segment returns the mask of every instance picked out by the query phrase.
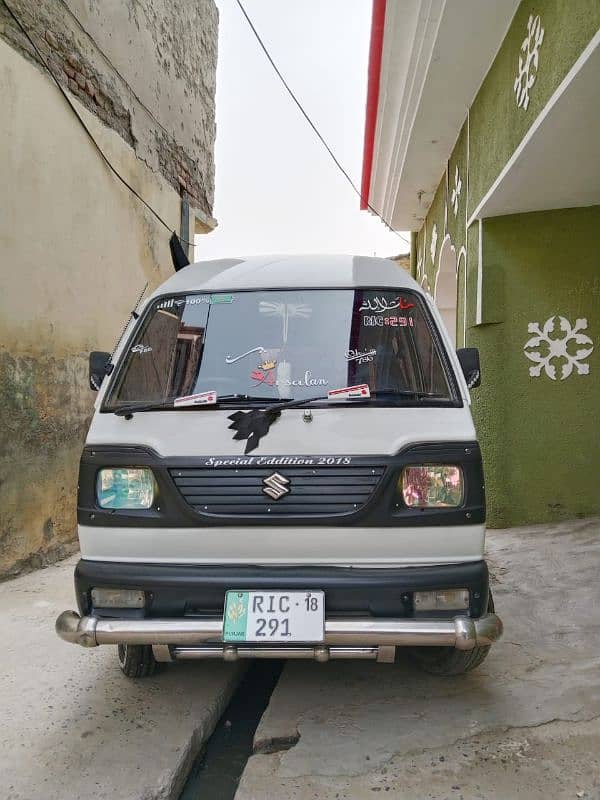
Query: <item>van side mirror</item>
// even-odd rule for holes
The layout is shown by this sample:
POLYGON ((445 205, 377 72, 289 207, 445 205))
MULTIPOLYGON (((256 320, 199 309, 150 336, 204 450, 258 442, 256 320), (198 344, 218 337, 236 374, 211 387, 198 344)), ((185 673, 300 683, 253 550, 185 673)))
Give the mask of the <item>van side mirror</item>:
POLYGON ((96 351, 91 351, 89 357, 89 386, 94 391, 98 391, 106 374, 109 374, 108 368, 111 356, 110 352, 96 351))
POLYGON ((462 348, 457 350, 457 356, 469 389, 475 388, 479 386, 481 382, 480 361, 478 348, 462 348))

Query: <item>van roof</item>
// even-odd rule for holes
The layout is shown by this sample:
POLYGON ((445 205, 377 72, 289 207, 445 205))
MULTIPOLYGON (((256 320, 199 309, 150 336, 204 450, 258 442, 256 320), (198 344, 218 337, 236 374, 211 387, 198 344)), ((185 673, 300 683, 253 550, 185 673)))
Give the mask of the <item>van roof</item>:
POLYGON ((421 289, 407 271, 389 259, 363 256, 338 255, 266 255, 246 258, 235 258, 198 262, 181 269, 156 289, 151 297, 184 292, 206 291, 217 292, 247 289, 270 289, 380 287, 421 289))

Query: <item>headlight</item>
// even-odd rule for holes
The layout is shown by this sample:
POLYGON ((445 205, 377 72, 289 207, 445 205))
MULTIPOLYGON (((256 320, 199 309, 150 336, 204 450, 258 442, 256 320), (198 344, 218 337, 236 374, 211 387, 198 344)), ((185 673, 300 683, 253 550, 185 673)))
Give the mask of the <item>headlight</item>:
POLYGON ((398 489, 401 493, 406 506, 415 508, 438 507, 459 507, 463 500, 463 480, 462 471, 459 466, 450 466, 441 465, 437 466, 406 466, 398 483, 398 489))
POLYGON ((96 489, 98 503, 101 508, 120 509, 147 509, 151 507, 157 490, 155 478, 151 470, 143 468, 128 468, 106 468, 99 471, 97 476, 96 489))

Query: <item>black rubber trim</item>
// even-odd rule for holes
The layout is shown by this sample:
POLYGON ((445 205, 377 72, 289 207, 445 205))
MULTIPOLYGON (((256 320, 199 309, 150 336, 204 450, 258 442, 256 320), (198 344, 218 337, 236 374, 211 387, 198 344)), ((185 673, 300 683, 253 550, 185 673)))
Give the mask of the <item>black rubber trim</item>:
MULTIPOLYGON (((78 521, 80 525, 110 527, 207 527, 244 526, 251 533, 251 527, 268 525, 287 526, 400 527, 482 524, 485 520, 485 498, 482 462, 477 442, 448 442, 411 445, 392 457, 372 456, 351 456, 351 467, 383 467, 383 475, 365 503, 355 511, 342 513, 296 513, 273 518, 264 513, 238 515, 233 505, 229 513, 204 513, 187 503, 175 484, 170 470, 198 467, 201 457, 162 458, 150 448, 123 446, 88 446, 84 449, 80 464, 78 504, 78 521), (406 507, 396 492, 397 481, 405 464, 457 464, 462 467, 465 484, 465 495, 461 507, 416 509, 406 507), (153 508, 133 511, 100 509, 96 501, 96 477, 100 467, 147 466, 152 468, 158 485, 158 493, 153 508)), ((278 466, 270 469, 286 476, 286 466, 278 466)), ((243 476, 243 466, 238 473, 243 476)))
POLYGON ((140 564, 79 560, 75 572, 75 588, 80 613, 109 617, 179 617, 185 614, 221 614, 227 589, 273 589, 288 590, 319 589, 325 592, 327 614, 413 617, 412 592, 421 591, 448 588, 468 588, 471 597, 469 614, 479 618, 487 607, 489 586, 487 563, 482 561, 448 565, 399 568, 308 567, 272 567, 243 565, 209 566, 140 564), (103 586, 143 590, 148 593, 149 603, 144 611, 126 613, 91 608, 91 588, 103 586))

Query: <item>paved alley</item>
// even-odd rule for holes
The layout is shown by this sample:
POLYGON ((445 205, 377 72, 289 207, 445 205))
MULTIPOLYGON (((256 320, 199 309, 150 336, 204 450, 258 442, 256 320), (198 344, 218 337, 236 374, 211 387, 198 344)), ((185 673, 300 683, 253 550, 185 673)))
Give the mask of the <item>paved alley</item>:
POLYGON ((394 665, 353 662, 321 664, 290 662, 286 667, 255 736, 255 754, 248 762, 236 800, 260 800, 264 797, 331 800, 372 798, 379 793, 404 800, 454 798, 496 800, 600 797, 600 627, 598 623, 600 552, 600 519, 487 533, 496 608, 505 622, 505 635, 478 670, 459 678, 442 678, 422 674, 407 661, 394 665))
POLYGON ((86 649, 63 642, 54 633, 54 619, 64 608, 74 608, 73 573, 75 557, 55 566, 0 584, 0 628, 3 638, 3 664, 0 676, 0 717, 3 721, 0 737, 0 797, 4 800, 98 800, 105 798, 128 800, 178 797, 191 762, 214 727, 237 683, 241 668, 219 662, 180 664, 142 681, 130 681, 120 671, 114 646, 86 649))

